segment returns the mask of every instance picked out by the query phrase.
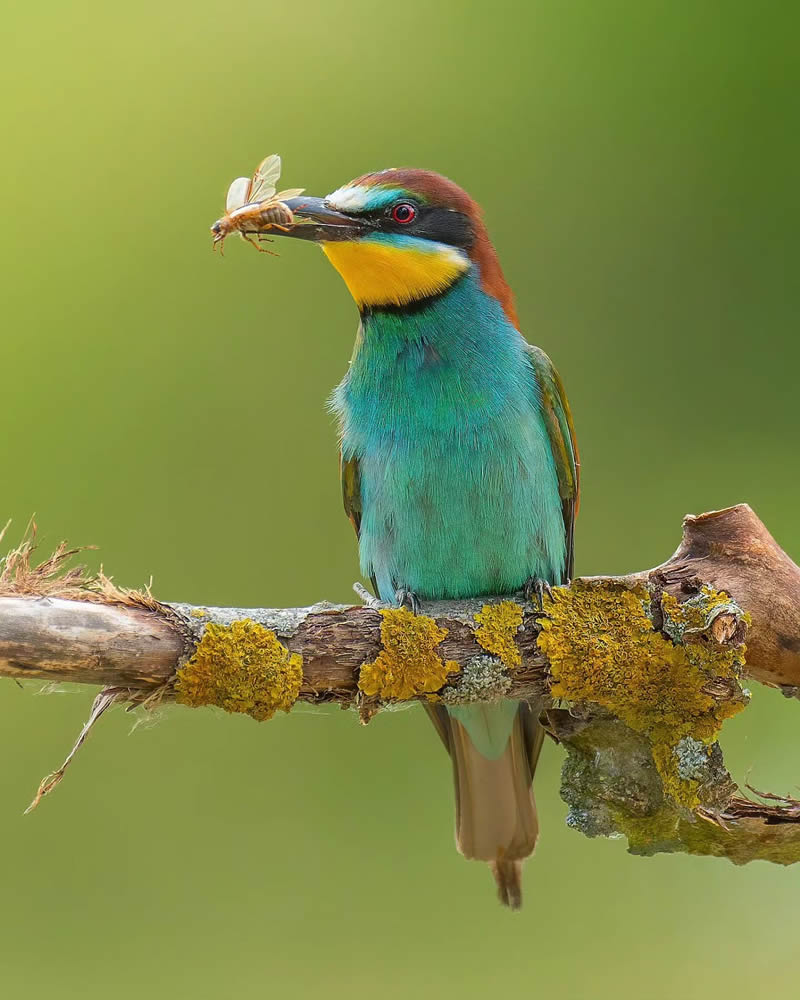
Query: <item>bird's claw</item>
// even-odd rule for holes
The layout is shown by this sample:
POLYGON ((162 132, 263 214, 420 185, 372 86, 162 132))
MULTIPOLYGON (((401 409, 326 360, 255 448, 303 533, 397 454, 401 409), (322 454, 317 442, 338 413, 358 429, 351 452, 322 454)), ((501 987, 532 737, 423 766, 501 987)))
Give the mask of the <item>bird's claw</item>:
POLYGON ((544 594, 546 593, 551 602, 553 601, 553 592, 550 583, 546 580, 536 577, 531 577, 526 581, 523 589, 525 600, 532 603, 535 594, 536 599, 536 603, 540 612, 544 612, 544 594))
POLYGON ((406 607, 410 609, 414 615, 420 614, 421 604, 418 596, 410 589, 401 587, 396 590, 395 597, 397 602, 400 607, 406 607))

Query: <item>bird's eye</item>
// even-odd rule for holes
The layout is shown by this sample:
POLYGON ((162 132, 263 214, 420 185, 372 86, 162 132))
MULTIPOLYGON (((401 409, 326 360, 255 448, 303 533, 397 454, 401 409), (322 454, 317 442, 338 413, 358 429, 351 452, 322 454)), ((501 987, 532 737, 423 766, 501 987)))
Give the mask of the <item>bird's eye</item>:
POLYGON ((410 223, 415 219, 417 212, 415 207, 411 204, 402 202, 397 204, 392 208, 391 215, 394 222, 402 225, 406 225, 410 223))

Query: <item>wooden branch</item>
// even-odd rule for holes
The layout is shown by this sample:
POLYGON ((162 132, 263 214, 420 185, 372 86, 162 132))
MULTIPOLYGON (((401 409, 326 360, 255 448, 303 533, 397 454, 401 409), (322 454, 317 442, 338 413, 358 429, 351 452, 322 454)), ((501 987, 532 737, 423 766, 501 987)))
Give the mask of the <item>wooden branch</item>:
MULTIPOLYGON (((359 665, 374 659, 381 648, 381 615, 375 608, 321 603, 304 608, 278 609, 222 608, 128 600, 126 591, 111 595, 108 603, 97 603, 97 595, 77 593, 78 600, 32 593, 17 595, 0 581, 0 676, 36 678, 153 690, 173 678, 181 661, 191 655, 208 623, 227 625, 246 618, 273 630, 289 650, 303 656, 303 701, 355 699, 359 665)), ((651 570, 620 577, 582 578, 597 585, 647 585, 683 599, 704 583, 729 594, 753 619, 748 634, 747 673, 757 681, 789 691, 800 686, 800 569, 781 549, 749 506, 745 504, 684 519, 681 545, 668 561, 651 570)), ((443 658, 462 664, 482 651, 473 638, 474 616, 487 601, 427 602, 422 609, 449 631, 438 650, 443 658)), ((537 646, 538 616, 532 607, 527 607, 518 640, 522 663, 514 678, 511 694, 540 694, 547 660, 537 646)))
POLYGON ((500 598, 425 604, 418 618, 405 611, 324 603, 297 609, 235 609, 158 603, 148 595, 120 590, 107 581, 57 574, 58 558, 31 568, 28 551, 9 554, 0 577, 0 676, 100 684, 113 691, 113 700, 168 697, 189 705, 214 704, 263 719, 297 699, 357 706, 364 722, 391 698, 437 698, 452 703, 520 696, 543 704, 550 734, 568 748, 562 794, 571 807, 569 823, 590 835, 625 832, 634 851, 678 850, 722 854, 740 862, 758 856, 786 862, 800 859, 800 808, 791 799, 759 804, 739 797, 713 737, 722 719, 743 707, 746 699, 737 681, 746 630, 748 674, 793 696, 800 688, 800 572, 747 505, 684 519, 682 544, 671 558, 655 569, 626 576, 588 578, 558 590, 544 620, 533 606, 500 598), (672 669, 682 671, 680 685, 696 698, 694 728, 672 718, 673 731, 652 714, 653 683, 666 683, 672 669), (603 687, 591 687, 600 668, 610 670, 603 687), (551 694, 570 700, 570 712, 554 704, 551 694), (640 705, 633 678, 643 683, 640 705))
MULTIPOLYGON (((0 596, 0 676, 123 687, 148 693, 173 680, 180 665, 192 656, 209 624, 225 627, 246 619, 273 631, 286 648, 303 657, 303 679, 298 700, 313 702, 336 701, 348 706, 357 699, 359 666, 376 658, 382 647, 380 608, 322 603, 303 608, 274 609, 197 606, 179 603, 166 605, 159 611, 125 604, 105 605, 52 597, 44 598, 0 596)), ((498 603, 502 598, 429 603, 422 609, 449 632, 438 648, 442 658, 464 664, 483 651, 473 637, 474 617, 487 602, 498 603)), ((537 614, 532 607, 525 611, 519 643, 523 663, 512 681, 511 693, 522 696, 540 696, 546 689, 546 657, 536 648, 537 614)))

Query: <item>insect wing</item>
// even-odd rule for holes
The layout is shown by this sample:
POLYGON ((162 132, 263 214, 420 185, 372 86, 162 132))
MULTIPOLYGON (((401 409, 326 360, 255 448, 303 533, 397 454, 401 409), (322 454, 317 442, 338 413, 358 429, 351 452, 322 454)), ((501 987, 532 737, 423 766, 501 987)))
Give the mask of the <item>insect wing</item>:
POLYGON ((272 200, 278 202, 284 202, 289 199, 297 197, 301 195, 305 189, 287 189, 280 192, 273 197, 272 200))
POLYGON ((275 153, 264 159, 255 171, 248 197, 250 202, 258 202, 270 199, 274 196, 281 171, 281 157, 275 153))
POLYGON ((231 184, 228 191, 226 201, 226 212, 230 213, 247 204, 251 185, 251 179, 246 177, 238 177, 231 184))

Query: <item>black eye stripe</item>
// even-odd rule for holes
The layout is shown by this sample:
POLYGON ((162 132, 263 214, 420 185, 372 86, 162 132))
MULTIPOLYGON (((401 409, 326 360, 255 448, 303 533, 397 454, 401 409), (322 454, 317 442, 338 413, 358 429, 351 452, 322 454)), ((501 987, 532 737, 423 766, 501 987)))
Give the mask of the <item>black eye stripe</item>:
POLYGON ((415 203, 405 200, 382 210, 365 214, 370 217, 377 230, 390 233, 404 232, 408 235, 443 243, 463 249, 469 249, 474 241, 474 232, 471 220, 465 214, 440 206, 415 203), (396 221, 392 213, 401 205, 409 205, 416 213, 409 222, 396 221))

